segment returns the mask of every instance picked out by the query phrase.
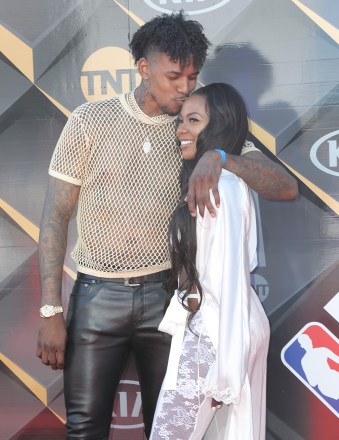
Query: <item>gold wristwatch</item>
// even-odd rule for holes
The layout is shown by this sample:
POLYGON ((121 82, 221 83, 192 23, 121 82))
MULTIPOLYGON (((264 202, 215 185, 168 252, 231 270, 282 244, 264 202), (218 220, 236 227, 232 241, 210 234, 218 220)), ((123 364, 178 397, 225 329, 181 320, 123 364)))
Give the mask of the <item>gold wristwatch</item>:
POLYGON ((48 318, 53 316, 59 313, 63 313, 63 308, 62 306, 58 306, 48 305, 46 304, 40 308, 40 317, 44 318, 48 318))

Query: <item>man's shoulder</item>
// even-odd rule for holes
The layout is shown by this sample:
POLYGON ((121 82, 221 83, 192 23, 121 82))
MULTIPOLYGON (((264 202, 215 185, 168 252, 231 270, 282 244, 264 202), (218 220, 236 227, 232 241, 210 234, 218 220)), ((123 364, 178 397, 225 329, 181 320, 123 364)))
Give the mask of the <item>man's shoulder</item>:
POLYGON ((248 154, 246 153, 253 152, 262 152, 256 147, 255 147, 254 143, 251 141, 246 140, 242 148, 241 155, 248 154))
POLYGON ((118 95, 112 98, 89 101, 82 104, 75 108, 75 110, 71 113, 75 116, 79 117, 83 117, 89 115, 93 116, 94 115, 103 115, 103 116, 107 113, 111 113, 115 110, 120 112, 122 109, 121 103, 118 95))

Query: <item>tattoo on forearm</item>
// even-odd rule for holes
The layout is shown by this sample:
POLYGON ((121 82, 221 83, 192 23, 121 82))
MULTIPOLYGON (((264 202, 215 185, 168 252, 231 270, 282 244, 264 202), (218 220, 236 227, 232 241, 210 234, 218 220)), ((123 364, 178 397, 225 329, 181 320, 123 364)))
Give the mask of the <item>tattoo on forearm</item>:
POLYGON ((63 265, 67 244, 67 239, 68 223, 72 213, 77 197, 78 191, 77 187, 61 181, 57 181, 50 184, 44 207, 40 231, 39 250, 40 273, 42 294, 46 302, 55 303, 60 301, 60 295, 63 265))
POLYGON ((297 184, 295 179, 281 166, 263 156, 263 157, 259 159, 249 157, 249 153, 240 157, 240 160, 234 159, 230 168, 230 170, 240 177, 255 191, 264 198, 275 200, 292 199, 297 196, 297 184))

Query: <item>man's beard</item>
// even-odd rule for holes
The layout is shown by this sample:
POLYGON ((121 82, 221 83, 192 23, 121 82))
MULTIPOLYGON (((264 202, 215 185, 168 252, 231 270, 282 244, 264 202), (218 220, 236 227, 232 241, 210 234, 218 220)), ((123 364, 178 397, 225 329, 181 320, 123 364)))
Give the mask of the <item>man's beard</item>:
POLYGON ((157 99, 152 93, 151 96, 154 102, 156 103, 163 113, 168 115, 169 116, 176 116, 180 113, 181 107, 176 110, 171 109, 168 105, 164 104, 160 104, 157 99))

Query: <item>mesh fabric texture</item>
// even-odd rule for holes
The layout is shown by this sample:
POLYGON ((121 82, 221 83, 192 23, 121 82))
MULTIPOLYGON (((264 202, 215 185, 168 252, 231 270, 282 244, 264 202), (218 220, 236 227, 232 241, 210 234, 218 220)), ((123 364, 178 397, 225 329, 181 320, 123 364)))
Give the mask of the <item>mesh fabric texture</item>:
POLYGON ((181 158, 175 135, 175 118, 165 115, 150 118, 137 107, 133 92, 110 100, 85 103, 76 109, 69 118, 60 137, 51 161, 49 174, 65 181, 81 186, 79 197, 77 218, 78 238, 72 256, 80 272, 103 277, 124 277, 152 273, 170 268, 167 238, 169 219, 179 199, 179 176, 181 164, 181 158))
MULTIPOLYGON (((181 158, 175 134, 175 117, 164 115, 149 117, 140 110, 132 92, 112 99, 86 103, 77 108, 69 118, 62 132, 53 155, 49 170, 50 175, 81 187, 79 197, 77 219, 78 239, 71 255, 77 265, 77 270, 86 274, 104 277, 128 277, 153 273, 170 268, 167 236, 169 220, 178 202, 180 193, 179 180, 181 158)), ((242 153, 257 150, 251 142, 246 141, 242 153)))

